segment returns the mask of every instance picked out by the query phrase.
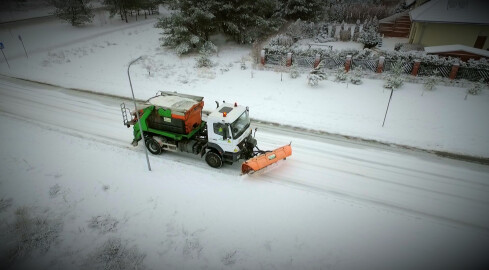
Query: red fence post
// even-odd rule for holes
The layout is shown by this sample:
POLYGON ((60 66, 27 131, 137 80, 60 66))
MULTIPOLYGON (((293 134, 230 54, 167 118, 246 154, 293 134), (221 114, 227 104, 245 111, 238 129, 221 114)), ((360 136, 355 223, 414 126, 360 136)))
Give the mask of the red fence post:
POLYGON ((289 67, 292 65, 292 53, 288 53, 287 55, 286 66, 289 67))
POLYGON ((381 56, 380 55, 377 68, 376 72, 378 73, 382 73, 383 71, 385 59, 385 57, 381 56))
POLYGON ((314 63, 314 68, 318 67, 320 62, 320 54, 316 54, 316 55, 314 63))
POLYGON ((347 55, 345 65, 345 71, 348 72, 350 70, 352 57, 351 55, 347 55))
POLYGON ((260 55, 260 63, 263 65, 265 65, 265 50, 261 50, 260 55))
POLYGON ((411 74, 413 76, 417 76, 420 66, 420 62, 421 64, 420 60, 414 60, 414 63, 413 68, 411 74))
POLYGON ((451 80, 455 79, 460 65, 459 63, 455 63, 452 67, 452 69, 450 73, 449 77, 451 80))

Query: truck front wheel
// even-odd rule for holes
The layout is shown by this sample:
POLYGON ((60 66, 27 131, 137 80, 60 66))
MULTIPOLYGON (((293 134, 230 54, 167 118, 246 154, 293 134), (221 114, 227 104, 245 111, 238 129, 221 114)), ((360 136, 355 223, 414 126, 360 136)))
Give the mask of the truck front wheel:
POLYGON ((145 143, 147 148, 151 154, 156 155, 157 155, 161 154, 162 150, 160 145, 159 144, 154 138, 150 137, 146 137, 145 139, 145 143))
POLYGON ((205 159, 208 165, 214 168, 220 168, 222 165, 222 159, 220 155, 212 151, 211 151, 207 153, 205 159))

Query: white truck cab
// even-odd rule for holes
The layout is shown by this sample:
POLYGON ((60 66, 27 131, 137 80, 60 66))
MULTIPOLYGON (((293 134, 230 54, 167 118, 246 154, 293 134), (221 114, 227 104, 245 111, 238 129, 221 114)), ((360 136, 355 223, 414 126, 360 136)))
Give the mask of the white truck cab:
POLYGON ((207 120, 208 146, 217 150, 223 157, 231 162, 237 161, 240 157, 244 142, 251 134, 249 111, 247 107, 236 105, 238 104, 223 103, 214 111, 208 115, 207 120))

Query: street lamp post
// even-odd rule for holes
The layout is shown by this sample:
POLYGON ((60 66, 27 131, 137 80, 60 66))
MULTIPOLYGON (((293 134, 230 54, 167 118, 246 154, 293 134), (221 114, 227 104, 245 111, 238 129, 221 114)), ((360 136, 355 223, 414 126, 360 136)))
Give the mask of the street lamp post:
POLYGON ((140 57, 130 62, 127 69, 127 72, 130 85, 132 96, 137 117, 138 118, 139 128, 143 142, 148 168, 149 171, 151 171, 151 168, 148 155, 148 152, 146 148, 146 145, 144 136, 138 110, 132 85, 130 74, 129 70, 131 65, 141 59, 142 59, 142 56, 140 56, 140 57))

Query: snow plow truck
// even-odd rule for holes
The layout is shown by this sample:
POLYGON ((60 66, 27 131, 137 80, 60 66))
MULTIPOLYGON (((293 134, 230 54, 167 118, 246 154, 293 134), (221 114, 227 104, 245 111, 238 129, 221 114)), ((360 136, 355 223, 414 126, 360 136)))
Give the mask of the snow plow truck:
POLYGON ((236 104, 222 102, 221 106, 216 100, 217 108, 208 115, 205 122, 202 118, 204 104, 203 97, 164 91, 159 91, 155 96, 147 100, 145 104, 137 112, 129 110, 123 102, 121 108, 124 123, 128 128, 133 125, 133 146, 137 146, 143 135, 146 146, 151 155, 160 155, 163 151, 184 152, 199 155, 204 158, 208 165, 214 168, 220 168, 224 163, 231 164, 245 159, 241 166, 242 174, 253 173, 286 158, 292 154, 292 149, 290 144, 278 148, 272 151, 262 151, 257 146, 257 141, 252 134, 252 130, 250 126, 249 108, 236 104), (141 121, 141 131, 138 122, 141 121))

